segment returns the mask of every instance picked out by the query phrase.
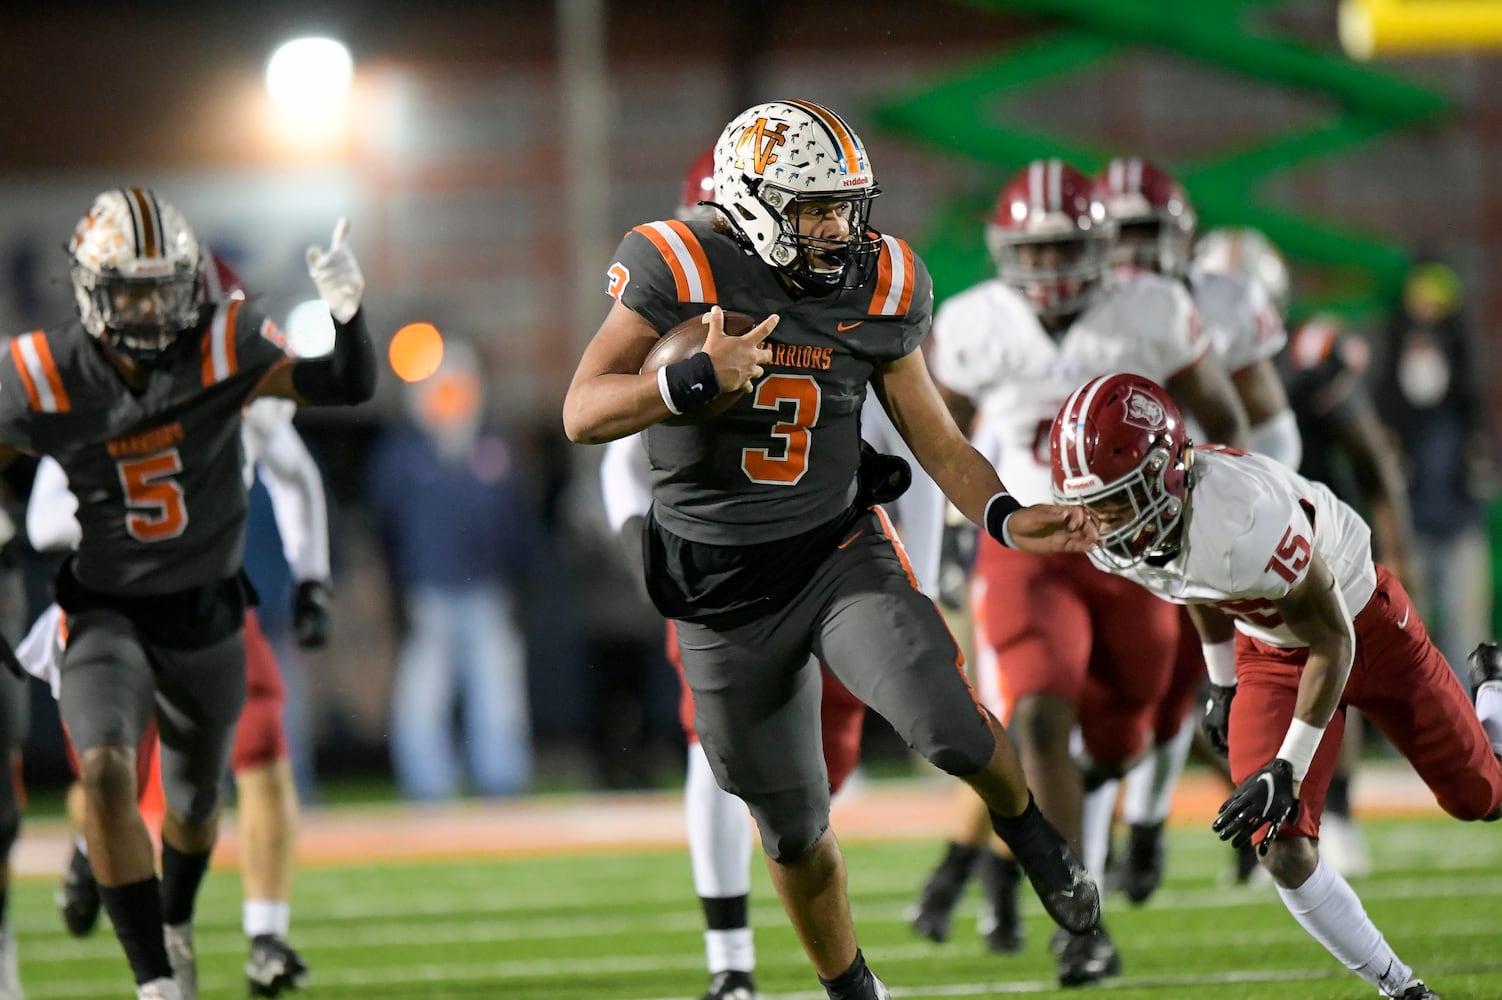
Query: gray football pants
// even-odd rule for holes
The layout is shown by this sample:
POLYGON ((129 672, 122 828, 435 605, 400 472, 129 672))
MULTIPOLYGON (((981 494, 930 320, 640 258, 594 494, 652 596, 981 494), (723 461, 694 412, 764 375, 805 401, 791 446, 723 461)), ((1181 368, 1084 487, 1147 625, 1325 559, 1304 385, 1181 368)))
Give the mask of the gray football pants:
POLYGON ((194 825, 204 825, 214 815, 246 689, 244 641, 240 631, 198 650, 167 649, 146 643, 126 616, 108 610, 89 610, 71 618, 61 677, 60 711, 79 759, 92 747, 113 746, 136 750, 153 714, 158 722, 163 790, 172 813, 194 825))
POLYGON ((695 699, 695 727, 719 785, 747 802, 757 822, 766 854, 782 863, 794 862, 808 851, 828 826, 829 796, 820 729, 821 681, 815 655, 862 701, 883 716, 909 745, 951 775, 971 775, 986 766, 995 751, 995 739, 962 671, 962 659, 954 639, 932 601, 917 589, 881 519, 874 512, 857 522, 846 541, 826 559, 800 593, 777 612, 729 629, 679 622, 676 628, 685 674, 695 699))

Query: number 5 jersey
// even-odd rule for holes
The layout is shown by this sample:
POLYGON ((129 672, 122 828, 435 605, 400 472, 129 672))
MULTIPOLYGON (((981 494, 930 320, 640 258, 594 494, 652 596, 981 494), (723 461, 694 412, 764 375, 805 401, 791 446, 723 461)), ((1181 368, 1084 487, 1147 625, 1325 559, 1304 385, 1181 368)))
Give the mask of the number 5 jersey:
POLYGON ((240 297, 219 302, 200 327, 187 331, 160 360, 139 392, 129 389, 103 351, 78 322, 16 336, 0 354, 0 442, 58 460, 79 502, 78 517, 82 532, 73 573, 86 587, 108 594, 139 596, 170 593, 222 580, 241 569, 247 501, 241 446, 241 413, 250 395, 271 370, 292 360, 281 331, 240 297))

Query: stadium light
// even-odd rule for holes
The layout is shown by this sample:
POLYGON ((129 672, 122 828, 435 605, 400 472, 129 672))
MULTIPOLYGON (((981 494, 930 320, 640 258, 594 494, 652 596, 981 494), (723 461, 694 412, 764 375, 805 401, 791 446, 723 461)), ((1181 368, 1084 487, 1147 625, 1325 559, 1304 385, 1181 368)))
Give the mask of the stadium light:
POLYGON ((266 65, 265 87, 281 128, 302 147, 314 147, 335 142, 346 130, 345 110, 353 75, 353 61, 348 48, 340 41, 325 37, 302 37, 285 42, 273 52, 266 65))
POLYGON ((286 333, 289 346, 300 357, 316 357, 330 352, 334 347, 335 332, 332 319, 327 306, 319 298, 298 303, 288 312, 286 333))

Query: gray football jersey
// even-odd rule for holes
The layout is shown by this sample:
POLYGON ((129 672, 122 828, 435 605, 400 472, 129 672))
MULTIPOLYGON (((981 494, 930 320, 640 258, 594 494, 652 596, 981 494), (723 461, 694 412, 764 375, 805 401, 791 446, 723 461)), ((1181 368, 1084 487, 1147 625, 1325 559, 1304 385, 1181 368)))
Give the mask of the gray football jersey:
POLYGON ((82 531, 74 573, 90 589, 126 596, 168 593, 220 580, 240 570, 248 495, 242 474, 241 411, 249 395, 271 369, 290 360, 281 331, 240 298, 220 302, 210 319, 175 348, 171 361, 152 371, 144 390, 131 392, 79 322, 15 337, 0 355, 0 442, 58 460, 78 501, 78 518, 82 531))
POLYGON ((932 313, 932 284, 924 264, 903 240, 882 235, 879 254, 865 263, 858 286, 828 295, 793 297, 770 266, 742 251, 729 235, 715 230, 710 223, 671 221, 639 225, 625 236, 607 273, 609 293, 663 332, 715 305, 749 314, 758 321, 775 312, 781 321, 767 342, 774 356, 750 392, 719 417, 689 426, 654 425, 645 432, 656 518, 664 528, 689 541, 725 545, 758 544, 798 535, 840 515, 853 501, 860 453, 860 411, 874 370, 915 350, 928 332, 932 313))

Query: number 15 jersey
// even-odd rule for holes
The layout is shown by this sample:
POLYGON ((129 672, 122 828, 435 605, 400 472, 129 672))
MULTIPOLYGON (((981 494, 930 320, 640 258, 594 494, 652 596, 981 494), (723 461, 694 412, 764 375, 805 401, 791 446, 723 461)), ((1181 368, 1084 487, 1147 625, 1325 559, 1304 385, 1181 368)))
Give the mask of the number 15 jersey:
POLYGON ((169 593, 221 580, 240 570, 248 495, 242 473, 241 410, 251 394, 270 370, 291 360, 281 332, 240 297, 218 303, 207 322, 183 334, 138 392, 128 388, 101 349, 77 322, 17 336, 0 353, 0 442, 54 459, 61 465, 77 500, 81 534, 74 574, 85 587, 108 594, 137 596, 169 593))
POLYGON ((1274 605, 1306 577, 1316 550, 1333 576, 1353 618, 1368 603, 1376 589, 1376 570, 1371 556, 1369 528, 1359 515, 1322 484, 1304 478, 1268 457, 1213 447, 1195 447, 1180 550, 1169 563, 1157 567, 1144 562, 1119 570, 1094 553, 1095 565, 1134 581, 1160 597, 1181 604, 1210 604, 1235 618, 1237 629, 1268 645, 1293 649, 1307 645, 1286 626, 1274 605))

